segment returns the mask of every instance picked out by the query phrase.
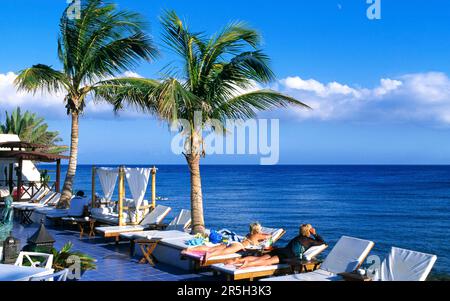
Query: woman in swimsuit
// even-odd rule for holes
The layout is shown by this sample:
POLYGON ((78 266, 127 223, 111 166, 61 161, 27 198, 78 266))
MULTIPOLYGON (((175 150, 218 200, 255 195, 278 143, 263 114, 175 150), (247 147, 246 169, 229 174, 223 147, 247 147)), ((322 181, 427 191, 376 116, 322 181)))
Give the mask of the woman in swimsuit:
POLYGON ((239 251, 244 250, 249 246, 257 245, 271 236, 270 234, 262 233, 262 227, 258 222, 250 224, 250 232, 242 242, 233 241, 226 244, 221 244, 217 246, 209 247, 211 246, 198 246, 186 249, 182 251, 182 254, 186 253, 190 251, 205 251, 205 255, 203 257, 202 264, 206 263, 208 259, 214 256, 233 254, 239 251))
POLYGON ((271 252, 262 256, 248 256, 231 260, 230 260, 224 264, 232 264, 238 267, 239 270, 247 267, 266 266, 281 263, 289 259, 298 257, 299 247, 305 251, 311 247, 314 246, 325 244, 325 241, 317 234, 315 229, 309 224, 302 224, 300 227, 298 236, 291 240, 286 247, 273 249, 271 252))

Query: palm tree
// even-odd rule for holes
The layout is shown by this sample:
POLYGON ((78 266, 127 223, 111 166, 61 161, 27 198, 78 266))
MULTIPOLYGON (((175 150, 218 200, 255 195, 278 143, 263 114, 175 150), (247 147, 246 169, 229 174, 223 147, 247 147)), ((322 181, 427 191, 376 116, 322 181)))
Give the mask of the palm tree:
POLYGON ((116 5, 105 3, 99 0, 88 0, 81 6, 81 15, 79 19, 69 18, 69 10, 73 4, 68 5, 60 20, 60 31, 58 41, 58 57, 63 67, 61 71, 55 70, 51 66, 39 64, 20 72, 15 82, 19 90, 23 90, 35 93, 39 89, 50 93, 64 91, 67 114, 71 116, 71 139, 69 164, 63 188, 61 202, 64 206, 68 206, 70 202, 74 177, 76 172, 79 134, 79 117, 85 107, 86 99, 92 90, 102 84, 102 80, 113 77, 122 72, 136 66, 140 59, 150 60, 157 54, 150 37, 144 32, 145 24, 139 14, 117 9, 116 5))
POLYGON ((270 59, 259 49, 260 34, 240 22, 231 23, 211 38, 207 38, 202 34, 191 32, 174 12, 167 12, 162 19, 164 41, 166 46, 177 54, 181 59, 181 65, 169 66, 170 73, 160 80, 136 78, 126 78, 110 80, 95 91, 97 97, 104 99, 115 105, 115 110, 121 110, 125 104, 134 106, 146 112, 157 115, 173 124, 181 119, 189 121, 186 125, 178 127, 186 134, 185 150, 184 154, 190 171, 191 187, 192 228, 194 233, 203 232, 205 228, 203 212, 203 204, 200 171, 200 159, 204 154, 202 135, 204 127, 211 126, 211 121, 218 120, 214 125, 215 129, 224 132, 226 119, 245 119, 255 117, 258 111, 278 107, 293 105, 304 107, 309 107, 298 100, 271 90, 263 89, 248 91, 255 88, 255 83, 266 84, 274 80, 274 75, 268 64, 270 59), (201 116, 198 123, 195 116, 201 116))
POLYGON ((10 114, 6 111, 6 118, 4 124, 0 124, 0 133, 5 134, 15 134, 19 136, 22 141, 44 145, 49 147, 48 152, 51 153, 60 153, 66 151, 67 147, 59 145, 57 144, 63 140, 59 136, 59 131, 49 131, 48 126, 43 117, 37 117, 35 113, 31 113, 27 110, 23 115, 19 107, 18 107, 10 114))

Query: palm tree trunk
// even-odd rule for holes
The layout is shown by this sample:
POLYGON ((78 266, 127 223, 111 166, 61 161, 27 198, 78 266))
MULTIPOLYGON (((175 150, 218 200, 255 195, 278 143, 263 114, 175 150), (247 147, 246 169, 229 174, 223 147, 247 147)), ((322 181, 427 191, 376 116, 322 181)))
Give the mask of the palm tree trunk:
POLYGON ((200 170, 200 154, 195 153, 186 155, 186 159, 190 170, 191 182, 191 207, 192 227, 192 231, 195 235, 195 233, 203 233, 205 230, 203 211, 203 204, 201 183, 200 170))
POLYGON ((73 183, 76 172, 77 164, 78 147, 79 133, 79 116, 78 112, 72 112, 71 137, 70 153, 68 169, 66 175, 63 187, 62 195, 60 201, 61 207, 69 207, 71 198, 73 193, 73 183))

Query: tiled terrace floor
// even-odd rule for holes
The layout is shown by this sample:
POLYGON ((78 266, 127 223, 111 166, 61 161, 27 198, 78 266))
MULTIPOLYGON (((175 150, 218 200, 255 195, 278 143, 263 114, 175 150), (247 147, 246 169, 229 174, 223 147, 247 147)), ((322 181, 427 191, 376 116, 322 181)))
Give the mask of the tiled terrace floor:
MULTIPOLYGON (((211 273, 207 273, 193 274, 186 271, 163 264, 157 263, 154 268, 148 264, 142 264, 138 263, 139 257, 131 257, 129 253, 129 243, 124 242, 117 245, 113 241, 104 239, 98 236, 94 238, 89 238, 85 236, 80 240, 79 233, 75 230, 70 230, 57 228, 47 227, 48 232, 56 239, 55 247, 59 249, 67 242, 73 242, 73 250, 81 251, 93 257, 97 260, 97 269, 92 271, 87 271, 80 280, 83 281, 178 281, 187 280, 191 281, 200 280, 215 280, 211 273)), ((38 225, 34 224, 30 226, 22 226, 16 222, 13 231, 13 236, 21 240, 22 247, 26 244, 27 238, 31 236, 37 229, 38 225)))

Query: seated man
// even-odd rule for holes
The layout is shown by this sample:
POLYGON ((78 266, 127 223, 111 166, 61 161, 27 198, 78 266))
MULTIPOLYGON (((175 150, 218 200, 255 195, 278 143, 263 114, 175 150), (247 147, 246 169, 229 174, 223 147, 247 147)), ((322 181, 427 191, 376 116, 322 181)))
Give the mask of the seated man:
POLYGON ((315 229, 309 224, 304 224, 300 226, 299 235, 290 241, 286 247, 275 249, 268 253, 262 256, 249 256, 236 259, 227 262, 227 264, 233 264, 237 266, 241 269, 248 267, 271 265, 281 263, 288 259, 295 258, 301 258, 306 250, 313 246, 321 245, 326 243, 321 236, 317 234, 315 229))

